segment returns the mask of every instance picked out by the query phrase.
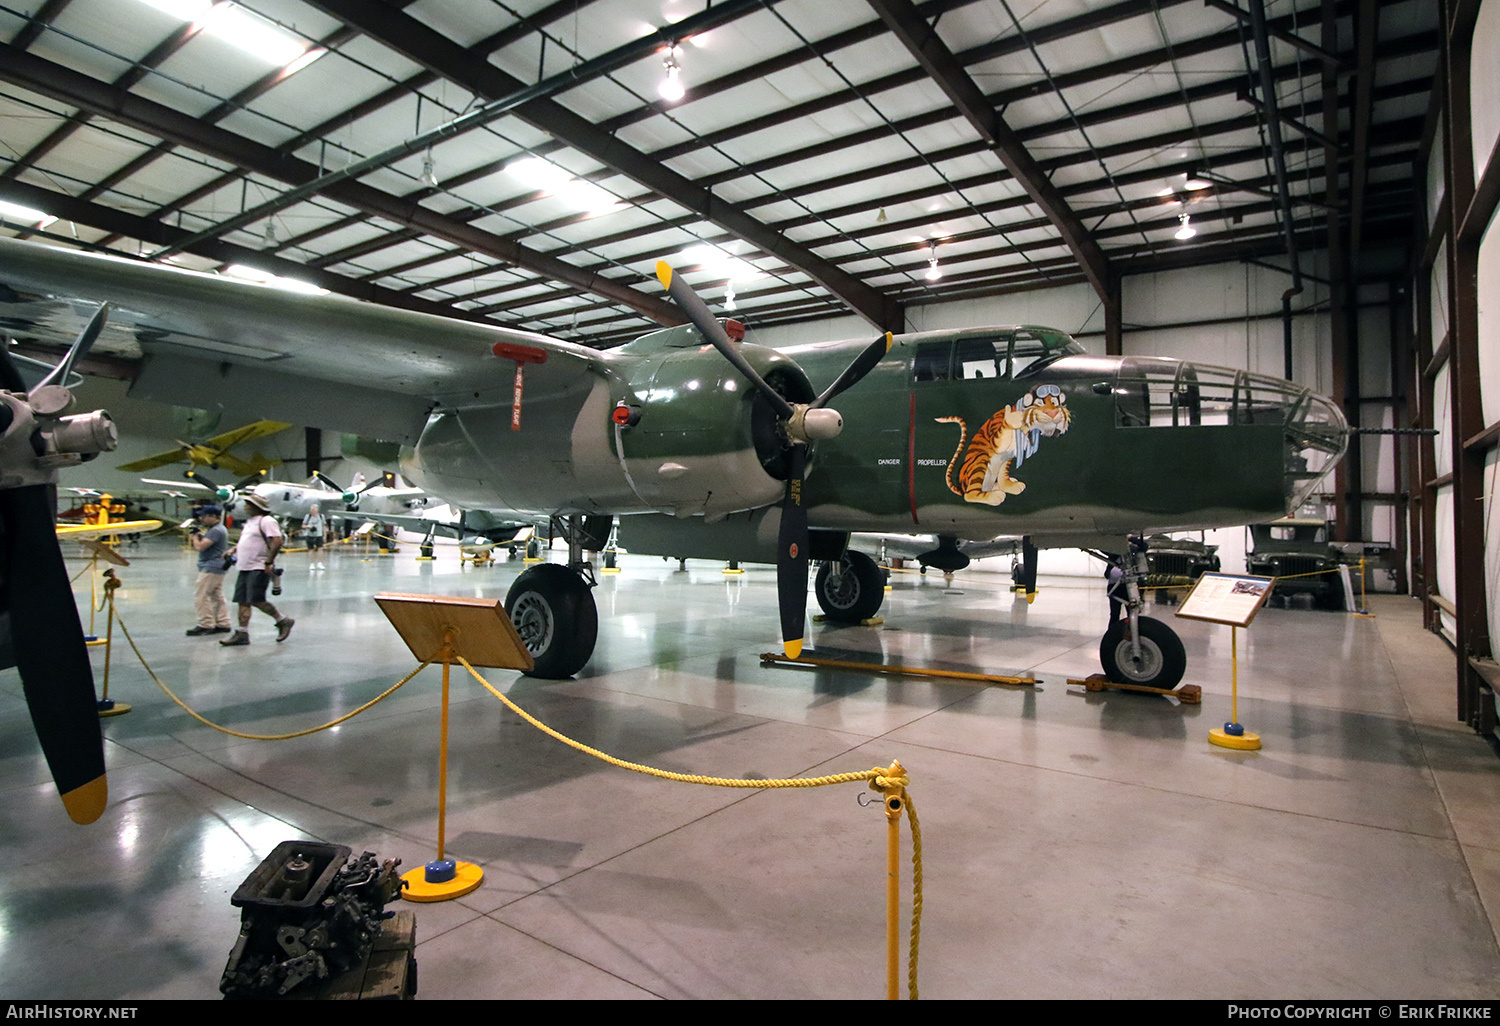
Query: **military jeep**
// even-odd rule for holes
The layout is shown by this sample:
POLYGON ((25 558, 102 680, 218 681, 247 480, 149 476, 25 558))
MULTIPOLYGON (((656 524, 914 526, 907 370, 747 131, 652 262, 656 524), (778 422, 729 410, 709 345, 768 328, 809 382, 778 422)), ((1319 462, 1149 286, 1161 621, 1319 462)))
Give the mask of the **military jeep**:
POLYGON ((1284 518, 1270 523, 1250 525, 1251 544, 1246 556, 1249 575, 1278 577, 1272 598, 1286 604, 1297 595, 1308 595, 1316 607, 1341 610, 1345 607, 1342 580, 1337 571, 1341 563, 1338 551, 1330 543, 1329 523, 1323 519, 1284 518))

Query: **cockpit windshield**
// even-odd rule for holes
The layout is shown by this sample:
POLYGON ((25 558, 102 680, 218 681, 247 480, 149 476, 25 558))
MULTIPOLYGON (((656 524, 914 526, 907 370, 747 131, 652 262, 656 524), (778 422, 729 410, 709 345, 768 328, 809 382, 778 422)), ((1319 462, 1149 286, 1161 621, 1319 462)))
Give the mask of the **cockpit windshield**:
POLYGON ((979 328, 956 331, 939 331, 904 337, 904 341, 915 343, 914 380, 918 382, 994 378, 1021 378, 1029 376, 1063 356, 1086 354, 1086 350, 1067 333, 1041 326, 1017 326, 1004 328, 979 328))

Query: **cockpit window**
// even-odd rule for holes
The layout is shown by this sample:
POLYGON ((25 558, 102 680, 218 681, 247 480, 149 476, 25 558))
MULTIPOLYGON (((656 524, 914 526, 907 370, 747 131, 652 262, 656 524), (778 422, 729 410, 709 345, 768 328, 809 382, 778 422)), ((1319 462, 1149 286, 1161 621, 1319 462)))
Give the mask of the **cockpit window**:
POLYGON ((914 381, 921 382, 959 379, 970 380, 1022 377, 1032 375, 1060 357, 1085 354, 1085 349, 1067 334, 1050 328, 1028 326, 1012 329, 966 331, 954 339, 918 343, 913 364, 914 381))
POLYGON ((1007 351, 1009 340, 1004 338, 995 340, 977 339, 963 339, 958 342, 957 349, 959 377, 967 379, 998 378, 1006 374, 1007 351))
POLYGON ((925 343, 918 345, 914 361, 914 377, 917 382, 948 380, 950 376, 950 363, 953 346, 952 342, 925 343))

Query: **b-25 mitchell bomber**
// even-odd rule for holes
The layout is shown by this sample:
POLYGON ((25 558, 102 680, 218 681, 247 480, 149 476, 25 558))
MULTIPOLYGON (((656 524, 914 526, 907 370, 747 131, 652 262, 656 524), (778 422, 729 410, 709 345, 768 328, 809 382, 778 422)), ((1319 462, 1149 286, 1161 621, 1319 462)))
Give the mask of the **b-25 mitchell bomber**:
POLYGON ((1344 451, 1348 430, 1335 404, 1290 381, 1169 359, 1090 356, 1065 332, 1007 325, 768 349, 742 341, 739 324, 714 318, 681 278, 662 264, 658 276, 690 321, 603 352, 545 336, 364 304, 333 295, 298 295, 171 268, 0 240, 0 281, 17 293, 112 302, 154 328, 139 341, 143 362, 131 395, 180 404, 214 400, 229 409, 411 445, 402 473, 426 490, 461 507, 571 518, 570 565, 539 564, 517 578, 505 602, 543 677, 569 677, 588 661, 596 640, 597 616, 584 549, 599 547, 617 517, 621 544, 635 552, 776 563, 784 643, 794 655, 803 639, 809 561, 827 564, 818 600, 836 620, 870 616, 883 594, 872 559, 847 547, 851 532, 932 534, 957 541, 1021 534, 1036 545, 1085 547, 1123 554, 1131 613, 1100 642, 1104 668, 1120 679, 1172 688, 1184 673, 1184 648, 1169 627, 1138 612, 1144 559, 1131 556, 1126 535, 1237 525, 1276 518, 1297 506, 1344 451))

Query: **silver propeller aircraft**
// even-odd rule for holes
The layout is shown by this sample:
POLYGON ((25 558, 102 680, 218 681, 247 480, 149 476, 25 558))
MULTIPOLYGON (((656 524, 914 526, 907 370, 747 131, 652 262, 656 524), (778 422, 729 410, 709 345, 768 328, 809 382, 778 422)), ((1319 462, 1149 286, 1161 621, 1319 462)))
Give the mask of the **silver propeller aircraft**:
POLYGON ((306 517, 314 505, 326 514, 341 510, 354 500, 354 492, 341 489, 332 481, 320 473, 314 473, 306 483, 259 480, 262 475, 257 474, 232 486, 217 485, 200 472, 190 470, 185 472, 183 483, 143 477, 144 483, 169 484, 213 496, 229 515, 243 519, 249 515, 243 501, 244 495, 253 494, 265 502, 273 515, 281 519, 300 520, 306 517))
MULTIPOLYGON (((783 638, 789 654, 802 648, 810 560, 823 565, 817 599, 832 619, 858 620, 872 615, 884 593, 874 562, 847 545, 851 532, 934 534, 949 544, 1013 533, 1039 546, 1087 547, 1121 555, 1132 597, 1129 616, 1100 641, 1105 672, 1124 680, 1174 687, 1186 665, 1182 644, 1166 625, 1141 614, 1138 589, 1146 561, 1126 543, 1127 535, 1237 525, 1279 517, 1297 505, 1344 450, 1348 430, 1335 404, 1290 381, 1165 359, 1091 356, 1064 332, 1027 325, 929 332, 773 349, 742 342, 742 325, 716 320, 682 278, 660 264, 660 281, 690 321, 603 352, 537 334, 365 304, 335 295, 302 295, 161 266, 0 239, 0 283, 21 295, 105 301, 136 326, 143 359, 131 395, 185 406, 212 400, 231 410, 410 445, 402 472, 422 488, 462 507, 569 518, 570 562, 535 566, 516 579, 505 602, 544 677, 567 677, 585 665, 596 643, 597 617, 584 550, 600 549, 618 517, 620 544, 633 552, 775 563, 783 638)), ((25 321, 23 302, 7 306, 6 316, 25 321)))

